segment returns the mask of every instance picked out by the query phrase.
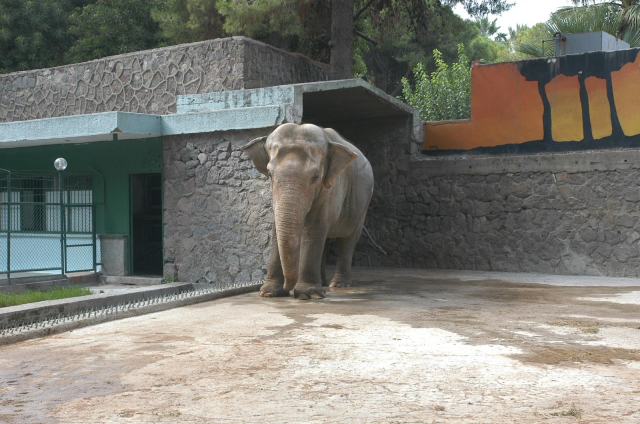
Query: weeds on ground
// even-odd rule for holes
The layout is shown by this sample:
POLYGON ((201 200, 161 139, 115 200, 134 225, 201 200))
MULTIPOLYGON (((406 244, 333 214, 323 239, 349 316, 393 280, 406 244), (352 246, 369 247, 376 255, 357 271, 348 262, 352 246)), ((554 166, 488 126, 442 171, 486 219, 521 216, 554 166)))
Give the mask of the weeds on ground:
POLYGON ((31 291, 31 290, 21 293, 0 293, 0 307, 12 306, 36 302, 48 300, 53 300, 74 297, 89 295, 91 294, 90 290, 86 288, 73 286, 68 286, 66 287, 54 287, 51 289, 44 291, 31 291))
POLYGON ((172 283, 177 281, 177 278, 173 277, 174 276, 169 276, 167 275, 162 278, 161 284, 165 284, 172 283))
POLYGON ((582 416, 582 410, 578 409, 572 404, 571 408, 569 410, 560 412, 553 413, 550 415, 555 416, 569 416, 577 418, 581 418, 582 416))

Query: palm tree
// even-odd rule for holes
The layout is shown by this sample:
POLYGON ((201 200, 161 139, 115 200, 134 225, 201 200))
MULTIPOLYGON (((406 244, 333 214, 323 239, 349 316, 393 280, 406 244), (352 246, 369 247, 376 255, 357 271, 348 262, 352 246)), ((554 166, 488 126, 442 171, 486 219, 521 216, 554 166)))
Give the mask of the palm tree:
MULTIPOLYGON (((553 13, 545 24, 548 30, 549 40, 556 33, 579 33, 597 31, 604 31, 617 37, 629 43, 631 47, 640 47, 640 0, 630 0, 610 1, 588 5, 589 1, 578 1, 574 3, 581 3, 583 6, 564 7, 553 13)), ((554 53, 550 48, 548 54, 543 54, 541 44, 523 43, 516 46, 517 51, 536 57, 548 56, 554 53)))
POLYGON ((497 34, 497 33, 500 28, 497 24, 497 18, 492 21, 487 17, 483 17, 476 19, 475 24, 478 28, 480 32, 480 36, 489 38, 497 34))

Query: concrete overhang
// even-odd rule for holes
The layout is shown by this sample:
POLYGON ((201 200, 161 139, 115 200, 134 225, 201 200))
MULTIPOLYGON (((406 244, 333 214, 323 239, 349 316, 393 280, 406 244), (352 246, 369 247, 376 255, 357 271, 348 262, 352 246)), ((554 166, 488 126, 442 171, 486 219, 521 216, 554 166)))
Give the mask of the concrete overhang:
POLYGON ((166 115, 153 115, 123 112, 110 112, 4 123, 0 123, 0 148, 28 147, 53 144, 82 143, 113 140, 115 134, 119 140, 127 140, 176 135, 272 127, 286 122, 323 124, 337 121, 367 119, 378 119, 386 117, 413 117, 415 137, 419 138, 420 121, 416 110, 360 79, 286 85, 264 88, 178 96, 176 114, 166 115))
POLYGON ((115 134, 120 139, 136 139, 162 136, 162 122, 160 116, 133 113, 117 112, 105 112, 101 113, 13 122, 0 124, 0 148, 25 147, 55 144, 80 143, 111 140, 115 134))
POLYGON ((391 117, 414 116, 416 111, 401 101, 360 79, 347 80, 316 83, 300 84, 300 91, 302 92, 303 122, 317 123, 365 119, 377 119, 391 117))
POLYGON ((316 123, 360 119, 374 119, 386 117, 416 116, 416 110, 361 79, 307 83, 243 90, 210 93, 179 96, 177 104, 177 113, 192 113, 206 111, 256 107, 272 105, 289 105, 287 122, 303 122, 316 123))

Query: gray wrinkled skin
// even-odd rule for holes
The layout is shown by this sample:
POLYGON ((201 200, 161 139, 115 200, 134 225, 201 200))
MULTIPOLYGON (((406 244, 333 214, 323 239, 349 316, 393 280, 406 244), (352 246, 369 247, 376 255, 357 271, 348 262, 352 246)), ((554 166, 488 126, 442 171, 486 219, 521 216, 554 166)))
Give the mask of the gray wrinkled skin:
POLYGON ((330 283, 331 288, 351 285, 351 262, 355 246, 360 236, 369 203, 373 192, 374 180, 371 165, 361 152, 332 129, 324 129, 311 124, 283 124, 267 137, 263 137, 252 141, 242 148, 259 171, 270 178, 275 222, 272 239, 271 256, 266 281, 259 292, 262 297, 287 296, 292 289, 296 298, 305 299, 316 299, 324 297, 326 247, 327 239, 332 239, 337 253, 336 271, 330 283))

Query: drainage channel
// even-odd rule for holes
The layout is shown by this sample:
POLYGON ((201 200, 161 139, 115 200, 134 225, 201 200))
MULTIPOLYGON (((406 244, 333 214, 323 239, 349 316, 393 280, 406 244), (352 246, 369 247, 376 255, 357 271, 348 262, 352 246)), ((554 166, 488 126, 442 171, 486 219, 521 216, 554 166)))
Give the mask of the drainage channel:
POLYGON ((46 302, 46 305, 20 305, 22 307, 2 308, 6 311, 0 311, 0 346, 47 335, 54 334, 104 322, 146 314, 250 292, 257 291, 264 281, 253 281, 242 283, 233 283, 220 285, 174 284, 153 290, 105 296, 94 295, 46 302))

